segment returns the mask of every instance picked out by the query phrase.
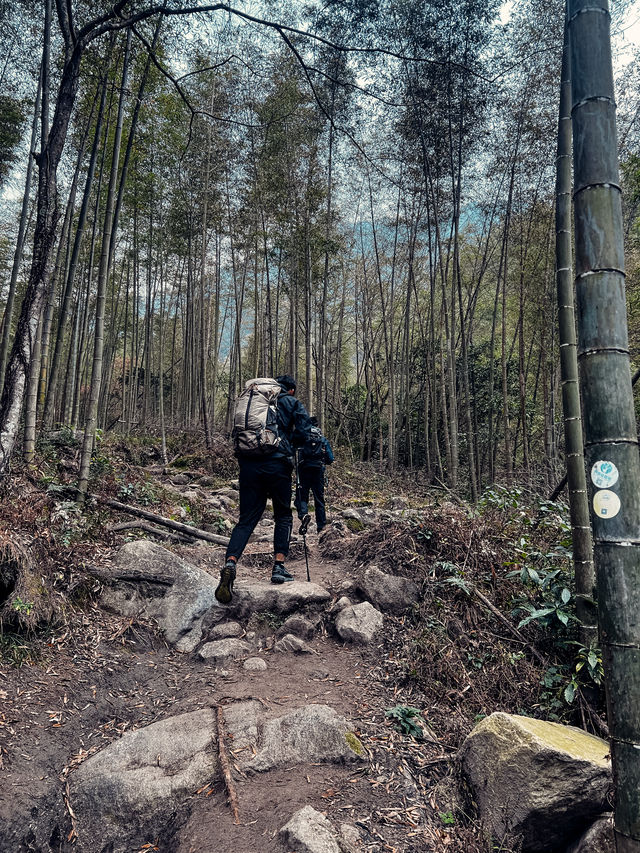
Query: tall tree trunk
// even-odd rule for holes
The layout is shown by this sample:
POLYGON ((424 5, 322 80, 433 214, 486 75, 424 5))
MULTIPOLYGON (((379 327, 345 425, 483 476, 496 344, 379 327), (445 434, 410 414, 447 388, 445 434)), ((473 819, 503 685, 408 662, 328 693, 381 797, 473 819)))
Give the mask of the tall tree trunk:
POLYGON ((571 88, 569 32, 566 20, 563 52, 561 90, 558 131, 556 193, 556 269, 561 379, 566 463, 576 590, 576 612, 581 624, 581 638, 586 645, 597 637, 596 590, 589 508, 584 462, 582 429, 572 275, 571 218, 571 88))
POLYGON ((62 302, 59 314, 57 333, 43 415, 43 428, 50 428, 53 422, 54 412, 54 398, 61 365, 61 356, 68 313, 72 295, 76 269, 85 228, 87 214, 96 166, 107 91, 107 75, 105 74, 101 82, 102 90, 93 143, 84 191, 67 275, 62 302))
POLYGON ((4 380, 10 341, 13 309, 18 276, 24 248, 32 179, 37 131, 39 119, 42 88, 42 68, 38 80, 34 110, 25 181, 25 186, 21 210, 17 240, 2 327, 2 339, 0 345, 0 390, 4 384, 4 380))
POLYGON ((90 465, 97 424, 98 408, 102 378, 102 366, 104 342, 105 308, 107 283, 109 272, 110 242, 114 225, 114 206, 124 115, 124 106, 127 84, 131 36, 130 28, 127 35, 122 74, 121 90, 114 139, 111 168, 104 219, 100 263, 96 301, 96 315, 94 337, 94 349, 90 393, 80 464, 78 482, 78 501, 83 502, 87 491, 90 465))
POLYGON ((624 273, 623 223, 617 156, 615 105, 610 45, 610 20, 607 0, 569 0, 568 7, 571 52, 572 120, 574 147, 574 185, 578 346, 584 414, 587 465, 591 475, 593 539, 598 591, 598 606, 611 740, 611 753, 616 794, 614 820, 617 853, 640 853, 640 622, 636 616, 640 594, 638 567, 640 563, 640 461, 629 360, 624 273))

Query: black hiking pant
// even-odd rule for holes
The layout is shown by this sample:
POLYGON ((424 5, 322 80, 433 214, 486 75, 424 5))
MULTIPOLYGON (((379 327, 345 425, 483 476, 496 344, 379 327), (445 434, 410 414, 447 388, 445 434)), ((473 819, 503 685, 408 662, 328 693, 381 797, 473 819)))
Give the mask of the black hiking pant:
POLYGON ((298 470, 299 488, 296 497, 296 507, 300 520, 308 513, 308 504, 310 492, 313 492, 316 524, 319 531, 326 525, 326 511, 324 495, 324 466, 318 466, 299 464, 298 470))
POLYGON ((226 554, 226 559, 232 556, 239 560, 253 531, 264 513, 268 497, 272 500, 274 516, 274 553, 288 554, 292 525, 291 494, 291 483, 292 463, 285 457, 249 458, 239 459, 240 509, 238 522, 232 532, 226 554))

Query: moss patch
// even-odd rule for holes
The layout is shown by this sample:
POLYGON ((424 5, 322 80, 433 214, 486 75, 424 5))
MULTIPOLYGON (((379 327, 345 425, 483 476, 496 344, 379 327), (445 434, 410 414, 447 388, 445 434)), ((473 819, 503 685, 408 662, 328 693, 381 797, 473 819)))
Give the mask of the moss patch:
POLYGON ((354 533, 361 532, 364 528, 364 524, 359 520, 354 518, 350 518, 346 520, 346 525, 349 530, 354 533))
POLYGON ((355 734, 349 731, 345 733, 345 739, 348 745, 353 752, 360 757, 364 758, 366 753, 362 744, 355 734))

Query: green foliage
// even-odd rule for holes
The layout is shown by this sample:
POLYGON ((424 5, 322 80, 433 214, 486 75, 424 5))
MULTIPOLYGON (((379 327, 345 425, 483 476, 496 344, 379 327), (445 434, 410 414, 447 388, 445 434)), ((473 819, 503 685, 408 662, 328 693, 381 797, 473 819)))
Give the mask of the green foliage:
POLYGON ((444 826, 451 826, 455 825, 456 821, 455 822, 455 817, 451 811, 445 812, 438 812, 439 818, 440 816, 441 821, 444 826))
POLYGON ((118 499, 126 503, 134 502, 142 506, 148 506, 159 502, 156 491, 152 483, 147 480, 142 482, 126 482, 121 485, 118 491, 118 499))
POLYGON ((68 547, 74 542, 80 540, 85 532, 85 528, 86 520, 82 512, 82 508, 73 500, 65 500, 55 505, 51 513, 51 530, 56 541, 61 545, 68 547))
POLYGON ((23 104, 19 100, 3 93, 0 97, 0 187, 4 183, 16 158, 16 151, 21 139, 25 115, 23 104))
POLYGON ((571 704, 581 688, 588 687, 592 688, 595 686, 599 688, 602 686, 604 675, 601 649, 593 642, 588 648, 574 641, 578 649, 576 654, 574 671, 564 689, 563 696, 566 702, 571 704))
POLYGON ((0 630, 0 661, 7 664, 15 667, 19 667, 25 663, 32 660, 36 653, 35 646, 19 634, 0 630))
POLYGON ((109 457, 97 451, 92 456, 90 467, 90 479, 97 480, 113 472, 113 465, 109 457))
POLYGON ((14 611, 19 614, 29 616, 33 608, 33 603, 24 601, 17 595, 11 602, 11 606, 14 611))
POLYGON ((422 718, 422 712, 418 709, 414 707, 403 705, 398 705, 390 709, 387 709, 385 713, 386 717, 390 718, 396 729, 402 733, 413 737, 418 740, 422 740, 424 736, 422 728, 413 721, 413 718, 422 718))

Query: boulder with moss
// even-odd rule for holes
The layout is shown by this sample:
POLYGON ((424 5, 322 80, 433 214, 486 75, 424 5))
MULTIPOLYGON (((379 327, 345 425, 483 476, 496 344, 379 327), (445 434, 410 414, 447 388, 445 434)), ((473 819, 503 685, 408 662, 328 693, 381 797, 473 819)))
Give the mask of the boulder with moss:
POLYGON ((498 712, 480 722, 463 743, 458 756, 463 776, 470 790, 480 818, 488 833, 497 840, 508 838, 521 840, 523 853, 537 853, 564 848, 588 828, 599 815, 609 810, 612 778, 608 743, 577 728, 531 718, 498 712))

